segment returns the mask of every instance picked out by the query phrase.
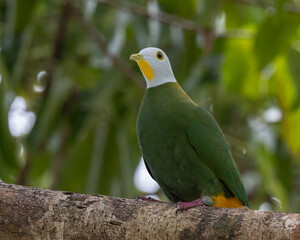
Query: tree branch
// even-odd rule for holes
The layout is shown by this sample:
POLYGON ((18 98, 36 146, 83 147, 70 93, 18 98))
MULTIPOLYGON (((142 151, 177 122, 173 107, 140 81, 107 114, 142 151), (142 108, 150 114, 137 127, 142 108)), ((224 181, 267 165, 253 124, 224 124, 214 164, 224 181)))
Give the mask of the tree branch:
POLYGON ((87 195, 69 192, 52 191, 9 184, 0 183, 0 239, 54 239, 58 240, 63 239, 171 239, 256 239, 300 239, 300 214, 292 214, 236 209, 201 207, 182 212, 177 212, 176 204, 155 202, 143 202, 135 200, 110 197, 98 195, 87 195))
MULTIPOLYGON (((155 14, 150 13, 143 7, 137 5, 129 4, 125 2, 121 2, 114 0, 113 1, 109 0, 96 0, 98 3, 126 12, 144 17, 151 20, 155 20, 160 22, 171 26, 180 27, 183 29, 199 33, 205 33, 208 28, 194 21, 182 18, 175 15, 170 14, 162 12, 155 14)), ((217 38, 230 38, 245 39, 252 38, 254 34, 248 30, 242 29, 236 29, 234 30, 227 30, 221 33, 215 33, 217 38)))
POLYGON ((128 80, 130 80, 137 85, 140 89, 145 89, 144 81, 141 81, 140 79, 124 60, 116 56, 109 51, 109 49, 102 36, 94 26, 87 21, 81 11, 76 7, 70 1, 69 4, 72 14, 78 21, 84 30, 94 42, 108 58, 119 71, 126 76, 128 80))
POLYGON ((190 31, 201 32, 204 30, 204 27, 196 22, 187 19, 181 18, 175 15, 165 13, 161 12, 158 14, 152 14, 148 12, 145 8, 137 5, 128 4, 128 3, 106 0, 96 0, 98 3, 127 12, 133 14, 141 16, 149 19, 158 21, 169 25, 182 27, 182 28, 190 31))

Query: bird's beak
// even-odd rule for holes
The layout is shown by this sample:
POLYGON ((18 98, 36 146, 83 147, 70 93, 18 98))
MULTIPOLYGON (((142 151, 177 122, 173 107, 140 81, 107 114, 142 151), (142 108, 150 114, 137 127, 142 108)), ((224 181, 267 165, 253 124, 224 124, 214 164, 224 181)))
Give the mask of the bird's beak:
POLYGON ((142 72, 146 78, 150 81, 152 81, 154 74, 153 70, 148 62, 148 61, 145 60, 143 55, 139 53, 135 54, 133 54, 130 56, 130 60, 135 61, 136 61, 142 72))
POLYGON ((142 54, 138 53, 137 54, 133 54, 130 56, 130 60, 135 61, 141 60, 145 58, 144 57, 142 54))

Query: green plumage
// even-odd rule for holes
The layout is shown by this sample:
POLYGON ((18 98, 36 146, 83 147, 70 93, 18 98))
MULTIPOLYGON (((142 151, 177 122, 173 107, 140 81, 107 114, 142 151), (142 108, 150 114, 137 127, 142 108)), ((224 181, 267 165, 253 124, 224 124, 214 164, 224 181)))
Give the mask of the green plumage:
POLYGON ((203 108, 194 103, 186 94, 176 82, 171 82, 147 89, 140 108, 137 124, 138 141, 147 167, 151 175, 158 183, 169 199, 174 202, 183 201, 188 202, 199 198, 202 196, 216 196, 223 192, 225 196, 229 198, 235 196, 245 205, 249 207, 248 199, 244 187, 233 159, 228 145, 217 123, 211 115, 203 108))

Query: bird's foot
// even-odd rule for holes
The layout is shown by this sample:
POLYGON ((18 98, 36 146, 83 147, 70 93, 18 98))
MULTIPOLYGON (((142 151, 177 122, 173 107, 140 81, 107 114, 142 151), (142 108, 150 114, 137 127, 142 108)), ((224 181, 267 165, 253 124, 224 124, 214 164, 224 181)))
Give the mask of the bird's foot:
POLYGON ((137 200, 146 201, 156 202, 160 202, 160 201, 151 197, 143 196, 139 196, 138 195, 137 200))
POLYGON ((199 206, 213 206, 214 202, 212 198, 208 196, 204 196, 200 198, 190 202, 179 202, 178 205, 178 210, 185 210, 199 206))

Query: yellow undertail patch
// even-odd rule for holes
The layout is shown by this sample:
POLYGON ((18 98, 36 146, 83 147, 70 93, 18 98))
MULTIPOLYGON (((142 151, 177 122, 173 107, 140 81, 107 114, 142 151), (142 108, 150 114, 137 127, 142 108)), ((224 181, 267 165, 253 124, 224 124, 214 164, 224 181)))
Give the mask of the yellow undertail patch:
POLYGON ((214 207, 231 208, 236 208, 244 206, 244 204, 243 204, 235 197, 230 198, 226 198, 224 195, 224 193, 222 193, 217 196, 212 196, 212 198, 214 201, 214 207))

